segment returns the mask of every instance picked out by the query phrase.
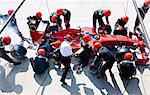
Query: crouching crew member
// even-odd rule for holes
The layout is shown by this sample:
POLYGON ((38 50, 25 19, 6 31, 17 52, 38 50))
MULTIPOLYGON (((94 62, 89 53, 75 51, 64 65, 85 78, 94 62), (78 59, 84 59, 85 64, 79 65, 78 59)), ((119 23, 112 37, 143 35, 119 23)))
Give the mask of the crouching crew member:
POLYGON ((100 64, 102 64, 103 59, 105 61, 107 62, 103 65, 102 66, 100 74, 98 77, 99 78, 104 78, 105 76, 105 72, 108 68, 111 76, 112 75, 113 75, 111 71, 111 69, 115 61, 115 57, 114 56, 107 48, 102 46, 102 45, 99 44, 99 42, 98 42, 94 43, 95 48, 94 46, 94 48, 97 50, 97 54, 94 60, 94 64, 97 68, 100 64), (101 49, 98 49, 99 48, 101 49))
POLYGON ((136 69, 134 65, 135 62, 133 60, 133 54, 129 52, 128 52, 124 54, 124 58, 123 61, 120 62, 117 66, 119 70, 119 75, 120 73, 121 78, 127 79, 131 77, 136 74, 136 69))
MULTIPOLYGON (((11 20, 11 25, 13 26, 17 25, 17 20, 16 22, 15 14, 11 20)), ((8 18, 11 14, 12 16, 12 13, 15 11, 11 9, 9 10, 8 11, 8 18)))
POLYGON ((36 74, 40 74, 44 72, 47 68, 48 66, 49 68, 48 59, 45 57, 46 53, 45 49, 39 49, 37 53, 38 53, 36 57, 34 58, 30 58, 31 65, 33 69, 33 70, 36 74))
POLYGON ((128 16, 123 16, 125 17, 120 17, 122 18, 118 19, 115 25, 115 29, 116 28, 119 26, 125 27, 126 23, 128 22, 129 18, 128 16))
POLYGON ((79 54, 80 62, 80 63, 82 66, 83 67, 87 66, 89 62, 90 54, 92 50, 92 48, 88 43, 91 39, 90 35, 88 34, 86 34, 82 37, 81 46, 83 49, 83 51, 79 54))
POLYGON ((58 30, 55 31, 62 30, 62 21, 60 17, 61 16, 56 15, 58 14, 54 12, 54 14, 53 12, 50 16, 50 21, 55 25, 52 25, 58 27, 58 30))
POLYGON ((41 12, 37 12, 35 16, 30 16, 26 18, 29 20, 36 20, 34 21, 38 22, 42 20, 42 13, 41 12))
POLYGON ((0 40, 0 57, 8 61, 9 62, 15 64, 13 65, 18 65, 22 63, 19 62, 15 62, 5 53, 10 53, 12 51, 5 51, 5 46, 10 44, 11 40, 12 39, 8 36, 4 36, 6 37, 1 37, 0 40))
POLYGON ((64 16, 64 21, 66 29, 70 28, 70 24, 71 12, 69 10, 65 9, 58 9, 57 12, 58 17, 59 16, 63 15, 61 16, 64 16))
POLYGON ((31 16, 27 17, 28 22, 27 23, 29 26, 30 31, 36 31, 37 28, 39 24, 42 19, 42 13, 41 12, 37 12, 35 16, 31 16))
POLYGON ((62 42, 63 41, 58 40, 52 43, 52 44, 55 49, 53 55, 54 60, 55 58, 54 64, 59 66, 60 69, 61 66, 61 56, 62 56, 60 52, 60 48, 59 48, 62 42))
POLYGON ((106 10, 98 9, 100 10, 96 10, 93 15, 93 27, 95 31, 96 29, 96 23, 97 19, 100 27, 101 27, 105 26, 104 22, 102 18, 105 17, 106 19, 106 23, 109 24, 108 16, 112 15, 111 14, 111 11, 110 10, 106 10))
POLYGON ((121 18, 117 20, 116 25, 115 23, 114 35, 120 35, 127 36, 127 29, 125 27, 126 23, 128 22, 129 18, 128 16, 123 16, 125 17, 121 17, 121 18))

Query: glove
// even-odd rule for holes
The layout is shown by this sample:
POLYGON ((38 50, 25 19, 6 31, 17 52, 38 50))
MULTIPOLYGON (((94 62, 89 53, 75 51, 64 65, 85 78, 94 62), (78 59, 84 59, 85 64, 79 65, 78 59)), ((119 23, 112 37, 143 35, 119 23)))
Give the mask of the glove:
POLYGON ((4 51, 7 53, 12 53, 14 51, 4 51))

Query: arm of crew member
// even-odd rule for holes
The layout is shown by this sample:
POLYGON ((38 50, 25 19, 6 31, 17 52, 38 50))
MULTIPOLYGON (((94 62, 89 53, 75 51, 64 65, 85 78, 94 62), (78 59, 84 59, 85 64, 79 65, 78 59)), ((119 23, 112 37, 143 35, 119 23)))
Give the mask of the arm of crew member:
POLYGON ((104 18, 106 18, 106 23, 109 24, 109 21, 108 16, 104 18))

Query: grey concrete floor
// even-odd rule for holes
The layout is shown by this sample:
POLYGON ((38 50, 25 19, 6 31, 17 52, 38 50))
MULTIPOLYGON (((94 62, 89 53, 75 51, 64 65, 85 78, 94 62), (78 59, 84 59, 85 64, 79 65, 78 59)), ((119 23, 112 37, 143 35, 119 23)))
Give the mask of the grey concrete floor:
MULTIPOLYGON (((120 79, 118 70, 115 63, 113 67, 114 78, 110 77, 107 71, 107 79, 98 79, 93 75, 88 72, 88 68, 84 68, 84 72, 79 75, 74 72, 70 71, 67 77, 66 81, 68 84, 67 86, 61 85, 60 79, 61 77, 62 71, 56 71, 52 63, 49 69, 44 74, 40 75, 36 75, 33 71, 28 59, 22 60, 22 64, 14 67, 11 67, 5 60, 1 59, 0 69, 4 71, 5 77, 0 83, 0 95, 149 95, 150 91, 150 65, 146 66, 139 66, 137 69, 137 73, 134 79, 125 81, 123 81, 120 79), (2 92, 3 89, 7 92, 2 92)), ((29 31, 26 18, 33 15, 38 11, 41 11, 44 19, 48 20, 49 15, 49 11, 52 12, 59 8, 66 8, 70 10, 72 14, 71 21, 71 26, 72 28, 80 26, 83 27, 92 27, 92 15, 95 10, 100 9, 109 9, 112 11, 112 15, 110 17, 110 24, 113 26, 118 18, 125 15, 126 6, 127 4, 127 0, 48 0, 48 5, 45 0, 27 0, 24 4, 16 14, 17 21, 19 28, 25 37, 29 37, 29 31), (49 8, 49 10, 47 9, 47 4, 49 8)), ((8 9, 16 9, 19 4, 22 0, 0 0, 0 13, 5 14, 8 9)), ((134 23, 136 15, 136 12, 133 5, 132 0, 129 1, 126 13, 129 17, 129 21, 128 26, 131 31, 133 30, 134 23)), ((148 12, 145 19, 143 20, 149 35, 150 28, 149 26, 150 18, 150 12, 148 12)), ((29 58, 35 55, 35 50, 28 49, 27 57, 29 58)), ((1 35, 10 35, 10 31, 9 33, 7 28, 1 35)), ((140 6, 143 2, 143 0, 137 0, 138 6, 140 6)), ((18 39, 16 37, 13 39, 13 43, 18 43, 18 39)), ((27 43, 24 44, 27 46, 27 43)), ((14 34, 10 36, 14 36, 14 34)))

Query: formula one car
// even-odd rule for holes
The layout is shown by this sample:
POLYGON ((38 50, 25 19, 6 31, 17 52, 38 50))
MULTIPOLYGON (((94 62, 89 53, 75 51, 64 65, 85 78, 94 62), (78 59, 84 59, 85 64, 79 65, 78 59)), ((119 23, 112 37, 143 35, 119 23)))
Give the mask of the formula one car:
MULTIPOLYGON (((99 30, 100 33, 97 33, 93 28, 87 27, 82 27, 78 29, 66 29, 58 31, 58 30, 57 26, 50 26, 50 22, 48 21, 39 20, 41 21, 37 23, 39 25, 35 25, 36 27, 34 31, 30 28, 30 31, 32 40, 38 43, 39 44, 41 44, 44 39, 45 41, 45 38, 56 39, 54 40, 59 40, 63 41, 65 36, 69 34, 70 36, 71 34, 71 40, 74 40, 74 43, 72 44, 71 45, 74 52, 75 52, 81 48, 80 43, 81 40, 83 35, 85 34, 89 34, 91 37, 91 41, 89 41, 89 46, 90 44, 93 48, 93 43, 97 41, 99 41, 103 46, 108 47, 114 46, 119 47, 122 45, 126 45, 126 46, 130 47, 134 46, 135 42, 137 44, 137 48, 134 50, 135 56, 136 64, 140 64, 145 65, 149 60, 148 55, 149 57, 149 52, 147 52, 148 48, 144 42, 140 39, 133 39, 127 36, 117 35, 110 35, 111 31, 112 31, 110 26, 106 25, 108 27, 100 27, 99 30), (35 34, 36 33, 38 34, 35 34)), ((31 28, 31 24, 28 24, 29 26, 31 28)))

